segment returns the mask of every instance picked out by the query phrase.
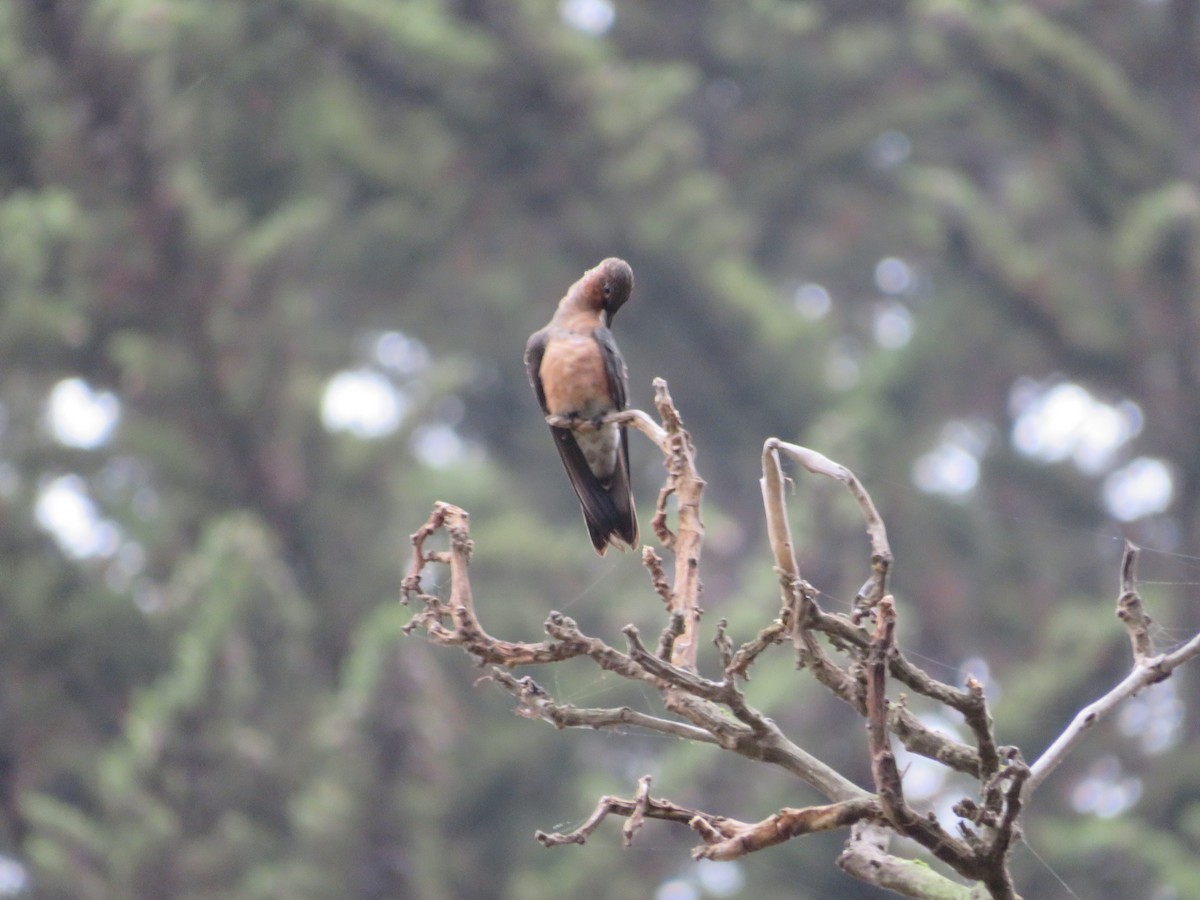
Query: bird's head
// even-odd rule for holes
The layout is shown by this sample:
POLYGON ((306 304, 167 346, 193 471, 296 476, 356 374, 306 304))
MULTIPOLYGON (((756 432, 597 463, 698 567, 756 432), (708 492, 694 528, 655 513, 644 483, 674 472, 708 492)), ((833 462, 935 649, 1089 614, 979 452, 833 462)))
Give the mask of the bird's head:
POLYGON ((615 314, 629 298, 633 287, 633 273, 628 263, 621 259, 612 257, 604 260, 584 274, 572 287, 567 297, 585 308, 604 313, 606 324, 610 325, 615 314))
POLYGON ((630 297, 633 285, 633 273, 628 263, 619 258, 611 257, 601 262, 593 271, 601 274, 601 292, 603 299, 603 308, 606 315, 606 321, 609 325, 616 313, 630 297))

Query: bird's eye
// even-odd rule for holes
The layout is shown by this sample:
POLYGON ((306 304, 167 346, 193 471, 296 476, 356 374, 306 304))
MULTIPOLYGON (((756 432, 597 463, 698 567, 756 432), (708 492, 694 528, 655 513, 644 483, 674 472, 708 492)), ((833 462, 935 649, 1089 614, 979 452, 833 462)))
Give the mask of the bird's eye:
POLYGON ((612 290, 612 286, 609 284, 605 284, 603 288, 603 294, 606 300, 611 296, 612 290))

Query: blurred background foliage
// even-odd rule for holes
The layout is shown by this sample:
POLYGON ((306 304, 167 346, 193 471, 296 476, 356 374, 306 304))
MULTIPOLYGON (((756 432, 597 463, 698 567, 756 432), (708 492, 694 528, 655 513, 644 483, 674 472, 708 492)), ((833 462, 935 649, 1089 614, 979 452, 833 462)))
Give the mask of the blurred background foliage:
MULTIPOLYGON (((522 344, 581 271, 608 254, 628 258, 636 273, 635 297, 616 324, 636 406, 648 406, 652 376, 665 376, 698 446, 707 491, 706 622, 728 618, 736 640, 749 637, 777 612, 756 484, 761 443, 770 434, 815 447, 856 469, 890 525, 905 648, 940 678, 987 682, 1001 740, 1039 754, 1079 706, 1104 692, 1130 664, 1113 612, 1122 537, 1144 543, 1143 586, 1165 649, 1200 628, 1200 194, 1200 57, 1197 1, 783 0, 13 0, 0 10, 0 896, 253 898, 878 897, 835 869, 838 835, 803 840, 730 864, 691 864, 685 830, 651 822, 627 852, 607 825, 584 848, 544 851, 532 832, 578 824, 601 793, 630 793, 637 775, 654 773, 656 795, 748 820, 818 798, 780 773, 650 735, 557 732, 518 718, 461 655, 402 636, 397 594, 409 535, 441 498, 472 511, 478 607, 494 634, 534 640, 550 608, 613 641, 626 621, 657 629, 662 614, 635 557, 595 558, 522 372, 522 344)), ((1141 696, 1089 738, 1035 798, 1014 864, 1025 897, 1200 897, 1200 692, 1195 667, 1141 696)), ((780 655, 758 668, 750 694, 811 751, 868 781, 862 725, 780 655)), ((842 609, 865 574, 866 543, 853 507, 830 486, 798 481, 793 519, 807 577, 842 609)), ((587 706, 652 705, 645 693, 581 664, 534 674, 561 700, 587 706)), ((910 796, 944 812, 961 788, 914 760, 910 796)), ((635 477, 644 515, 660 482, 661 459, 635 436, 635 477)))

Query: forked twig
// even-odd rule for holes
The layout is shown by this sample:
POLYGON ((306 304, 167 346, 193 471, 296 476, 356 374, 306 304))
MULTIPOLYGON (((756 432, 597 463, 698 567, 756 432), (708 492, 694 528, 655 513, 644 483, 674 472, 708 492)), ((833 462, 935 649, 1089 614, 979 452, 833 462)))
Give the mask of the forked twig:
POLYGON ((1176 668, 1200 654, 1200 633, 1172 652, 1160 655, 1153 655, 1149 634, 1150 618, 1146 614, 1136 588, 1136 564, 1140 550, 1134 544, 1126 542, 1121 571, 1121 588, 1116 613, 1125 625, 1131 642, 1134 664, 1130 673, 1106 694, 1079 711, 1068 726, 1030 767, 1030 775, 1024 789, 1027 796, 1035 790, 1063 760, 1089 730, 1107 717, 1123 703, 1147 687, 1168 678, 1176 668))

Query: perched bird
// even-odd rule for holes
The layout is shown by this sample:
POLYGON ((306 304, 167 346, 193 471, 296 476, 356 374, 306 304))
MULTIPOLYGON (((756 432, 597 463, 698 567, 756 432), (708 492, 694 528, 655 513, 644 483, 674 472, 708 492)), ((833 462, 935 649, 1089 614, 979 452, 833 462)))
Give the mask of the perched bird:
POLYGON ((604 555, 610 543, 624 550, 634 547, 638 540, 638 527, 630 483, 627 433, 624 426, 598 423, 607 414, 626 408, 627 371, 609 328, 615 314, 630 297, 634 276, 627 262, 609 257, 587 272, 567 290, 549 324, 531 336, 525 348, 525 361, 530 382, 544 414, 564 417, 593 426, 582 430, 550 425, 555 443, 580 503, 592 543, 599 554, 604 555))

